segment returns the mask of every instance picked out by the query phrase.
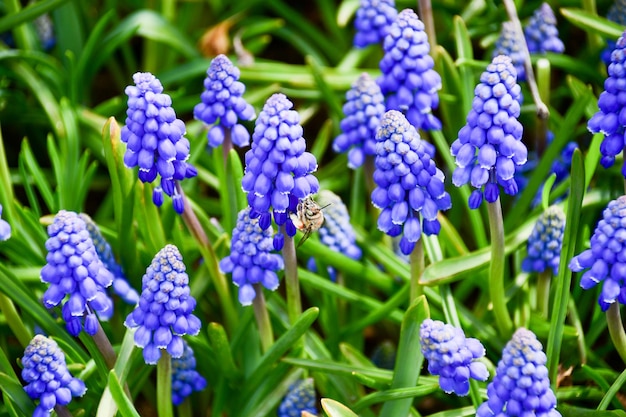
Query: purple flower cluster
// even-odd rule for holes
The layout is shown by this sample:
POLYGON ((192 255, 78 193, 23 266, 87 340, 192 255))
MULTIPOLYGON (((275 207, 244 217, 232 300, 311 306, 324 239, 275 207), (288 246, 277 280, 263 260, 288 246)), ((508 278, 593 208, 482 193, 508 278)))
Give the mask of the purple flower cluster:
POLYGON ((589 268, 582 276, 580 284, 583 289, 590 289, 602 282, 602 290, 598 301, 603 311, 607 310, 611 304, 617 301, 626 305, 626 196, 622 196, 610 202, 603 212, 603 218, 598 223, 590 241, 590 248, 576 256, 569 262, 569 268, 574 272, 579 272, 589 268))
POLYGON ((32 417, 48 417, 56 405, 68 405, 73 397, 83 396, 86 391, 85 383, 77 378, 72 377, 67 368, 64 354, 55 341, 42 335, 35 335, 25 350, 22 360, 23 369, 21 373, 22 377, 27 384, 23 388, 30 398, 40 401, 35 410, 32 417))
POLYGON ((324 222, 318 231, 321 242, 336 252, 342 253, 352 259, 359 260, 362 255, 362 251, 356 244, 356 236, 353 228, 350 222, 350 217, 347 208, 339 196, 328 190, 321 190, 317 199, 319 206, 324 207, 324 222))
POLYGON ((395 20, 398 13, 396 9, 394 0, 360 0, 360 6, 356 12, 356 17, 354 23, 356 31, 353 42, 354 46, 362 48, 372 44, 380 43, 384 39, 388 32, 390 27, 395 20))
POLYGON ((215 148, 222 144, 228 131, 233 144, 240 147, 248 146, 250 136, 246 128, 237 121, 242 120, 253 120, 255 113, 253 107, 245 101, 242 96, 245 91, 245 85, 239 81, 240 71, 230 60, 227 56, 220 54, 212 60, 207 72, 207 76, 204 81, 205 90, 201 95, 201 102, 194 107, 194 117, 208 125, 212 125, 207 133, 208 147, 215 148))
MULTIPOLYGON (((285 226, 288 236, 296 235, 296 229, 288 213, 295 212, 299 201, 318 191, 320 183, 312 173, 318 168, 315 156, 306 151, 306 142, 302 135, 303 131, 298 112, 292 109, 293 105, 284 94, 276 93, 268 99, 255 122, 252 147, 245 155, 245 172, 242 182, 242 188, 247 194, 248 203, 252 209, 250 216, 254 218, 259 217, 259 226, 264 230, 271 226, 272 215, 277 226, 285 226)), ((276 250, 282 249, 282 240, 280 235, 274 241, 276 250)))
MULTIPOLYGON (((604 90, 600 95, 598 101, 599 110, 588 122, 588 129, 593 133, 602 133, 605 137, 600 147, 602 156, 600 162, 605 168, 612 166, 615 160, 615 156, 622 152, 626 144, 624 139, 626 123, 626 81, 626 32, 619 38, 611 56, 611 62, 608 67, 608 76, 604 84, 604 90)), ((626 179, 626 164, 622 169, 622 173, 626 179)))
POLYGON ((378 219, 378 228, 392 237, 402 235, 400 246, 402 252, 407 255, 411 253, 423 230, 426 235, 439 234, 440 226, 437 216, 439 210, 448 210, 451 206, 451 198, 444 188, 444 176, 426 150, 415 128, 410 124, 402 113, 391 109, 383 115, 377 137, 374 179, 377 186, 372 192, 371 197, 373 205, 382 210, 378 219))
POLYGON ((485 199, 491 204, 499 198, 499 183, 508 195, 517 195, 518 187, 514 178, 516 167, 526 163, 528 151, 522 141, 523 127, 517 119, 520 113, 520 87, 516 81, 516 72, 508 56, 496 56, 482 74, 479 83, 475 89, 475 95, 470 112, 467 117, 467 124, 459 131, 458 138, 451 144, 451 154, 456 157, 456 167, 452 179, 454 185, 461 186, 469 182, 475 189, 469 197, 469 204, 472 209, 478 208, 483 201, 483 186, 485 199))
POLYGON ((527 44, 530 53, 538 53, 542 54, 548 52, 559 53, 563 53, 565 48, 563 43, 559 38, 558 30, 556 26, 557 22, 553 11, 549 4, 543 3, 534 13, 524 31, 527 44))
POLYGON ((380 123, 380 119, 385 111, 385 100, 379 86, 367 73, 362 73, 346 94, 346 102, 343 107, 345 117, 340 124, 342 132, 333 142, 333 151, 342 153, 348 151, 348 167, 354 169, 359 167, 364 163, 366 156, 375 155, 375 135, 380 123))
POLYGON ((182 357, 184 350, 183 335, 196 335, 200 332, 201 321, 193 314, 196 304, 195 299, 190 295, 189 280, 180 252, 175 245, 167 245, 156 254, 142 279, 142 292, 138 305, 127 317, 124 324, 129 328, 137 328, 134 337, 135 345, 143 349, 143 356, 146 364, 156 364, 161 356, 160 349, 165 349, 174 358, 182 357))
POLYGON ((290 387, 288 392, 279 406, 277 416, 280 417, 288 417, 301 416, 301 412, 307 412, 317 416, 316 402, 316 398, 314 386, 314 382, 312 378, 307 378, 296 382, 290 387))
POLYGON ((517 76, 517 80, 525 82, 526 76, 524 64, 526 55, 521 38, 522 34, 519 34, 512 22, 508 21, 502 23, 502 27, 500 35, 496 42, 494 50, 492 54, 492 59, 502 55, 508 56, 511 59, 512 63, 515 68, 517 76))
POLYGON ((83 327, 88 334, 95 335, 99 327, 96 311, 102 318, 108 318, 112 315, 113 304, 105 289, 112 284, 113 276, 99 258, 85 223, 76 213, 62 210, 55 217, 52 224, 47 227, 49 237, 45 244, 48 253, 46 257, 47 264, 41 269, 41 281, 50 284, 43 296, 43 303, 48 309, 57 306, 68 295, 68 300, 63 304, 62 313, 68 332, 74 336, 78 336, 83 327))
POLYGON ((207 383, 206 379, 196 371, 196 360, 192 348, 183 340, 184 349, 183 354, 180 358, 172 358, 171 364, 172 368, 172 401, 174 405, 180 405, 186 397, 190 395, 195 391, 201 391, 206 387, 207 383))
POLYGON ((551 206, 539 217, 527 242, 527 256, 522 263, 522 269, 526 272, 536 272, 541 273, 550 267, 555 275, 558 271, 560 257, 565 224, 565 214, 560 206, 551 206))
POLYGON ((115 259, 110 245, 105 239, 96 223, 92 220, 90 216, 84 213, 80 213, 79 217, 84 221, 97 253, 100 259, 106 267, 113 275, 112 287, 115 293, 128 303, 134 305, 139 301, 139 294, 130 286, 122 269, 115 259))
POLYGON ((271 226, 263 230, 259 225, 260 219, 251 217, 252 208, 248 207, 239 212, 237 222, 232 234, 230 255, 222 259, 219 264, 221 272, 232 273, 233 283, 239 287, 239 300, 242 305, 250 305, 256 296, 253 284, 261 283, 266 288, 273 291, 279 287, 279 280, 275 272, 284 268, 284 262, 281 255, 270 253, 274 247, 272 236, 273 232, 271 226))
POLYGON ((399 13, 398 17, 390 28, 383 45, 385 54, 380 62, 381 76, 377 81, 386 100, 386 109, 403 111, 411 124, 418 129, 432 130, 441 129, 441 122, 432 114, 432 110, 438 108, 439 98, 437 92, 441 87, 441 79, 438 73, 433 70, 434 61, 429 54, 430 47, 424 25, 413 10, 405 9, 399 13))
POLYGON ((489 417, 496 416, 500 417, 533 416, 560 417, 560 413, 556 409, 556 397, 551 389, 546 364, 547 359, 540 343, 533 332, 524 328, 519 328, 514 334, 503 350, 502 357, 498 364, 495 377, 487 388, 488 399, 477 410, 476 417, 489 417))
POLYGON ((135 85, 126 87, 125 92, 128 97, 128 106, 126 123, 121 132, 121 140, 127 144, 127 148, 124 158, 125 165, 130 168, 139 166, 139 179, 143 182, 153 182, 159 175, 161 179, 160 184, 153 190, 153 201, 155 205, 161 206, 163 202, 163 192, 172 198, 175 211, 180 214, 184 211, 184 201, 182 196, 176 189, 176 182, 197 175, 195 167, 185 161, 189 159, 190 143, 184 136, 186 130, 184 122, 177 118, 169 95, 162 93, 163 88, 159 80, 149 73, 137 73, 132 76, 135 85))
POLYGON ((486 366, 481 362, 475 360, 485 356, 485 350, 480 341, 474 338, 466 338, 462 329, 437 321, 425 319, 420 327, 420 336, 421 350, 428 363, 428 370, 433 375, 439 375, 439 385, 445 393, 454 393, 462 397, 469 393, 469 378, 485 381, 489 376, 486 366))

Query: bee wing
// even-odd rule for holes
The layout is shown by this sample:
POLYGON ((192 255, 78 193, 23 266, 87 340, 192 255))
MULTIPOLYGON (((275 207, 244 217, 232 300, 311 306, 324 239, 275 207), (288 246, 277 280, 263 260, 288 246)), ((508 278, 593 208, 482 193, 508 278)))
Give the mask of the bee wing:
POLYGON ((290 216, 290 218, 296 229, 301 230, 304 228, 304 224, 297 214, 293 213, 291 213, 290 216))

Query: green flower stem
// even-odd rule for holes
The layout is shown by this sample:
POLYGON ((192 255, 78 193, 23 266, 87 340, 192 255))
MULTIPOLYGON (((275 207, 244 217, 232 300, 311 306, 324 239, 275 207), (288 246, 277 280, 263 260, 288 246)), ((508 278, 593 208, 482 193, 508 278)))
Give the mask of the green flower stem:
POLYGON ((300 316, 302 312, 300 289, 298 277, 296 253, 294 239, 287 234, 286 231, 285 225, 281 225, 281 233, 284 235, 285 239, 283 250, 283 255, 285 267, 285 280, 287 299, 287 308, 289 320, 291 324, 294 324, 300 316))
POLYGON ((222 151, 224 167, 225 171, 227 169, 230 150, 233 149, 233 145, 231 135, 231 130, 229 129, 223 129, 224 133, 224 140, 222 144, 222 151))
POLYGON ((418 11, 419 17, 425 25, 425 30, 427 34, 430 47, 430 53, 434 60, 437 61, 437 46, 436 33, 433 16, 431 0, 418 0, 418 11))
POLYGON ((549 318, 549 298, 552 275, 552 271, 550 269, 546 269, 546 270, 538 274, 537 288, 537 292, 536 296, 537 300, 537 308, 541 314, 545 318, 549 318))
POLYGON ((609 332, 614 345, 621 358, 626 364, 626 335, 622 321, 618 302, 613 302, 606 312, 606 315, 609 332))
POLYGON ((98 328, 96 333, 92 337, 98 349, 101 353, 106 364, 109 369, 113 369, 117 360, 117 356, 114 350, 99 321, 98 322, 98 328))
POLYGON ((161 357, 157 364, 157 386, 156 390, 157 400, 157 409, 159 417, 174 417, 172 398, 172 375, 171 356, 165 349, 161 349, 161 357))
POLYGON ((505 248, 504 231, 500 199, 498 198, 494 203, 488 203, 488 212, 491 243, 491 255, 489 284, 490 296, 493 306, 493 311, 497 327, 504 339, 508 339, 508 336, 512 334, 513 325, 506 304, 506 300, 504 288, 504 274, 505 248))
POLYGON ((524 65, 526 72, 526 77, 529 88, 530 88, 532 97, 537 109, 537 114, 540 119, 547 119, 549 116, 549 109, 543 101, 540 95, 535 78, 528 48, 522 26, 518 16, 514 0, 503 0, 509 19, 513 24, 517 32, 517 36, 520 42, 523 54, 525 55, 524 65))
POLYGON ((0 311, 2 311, 9 327, 24 349, 29 344, 32 338, 32 335, 24 325, 22 319, 17 311, 13 302, 9 297, 2 293, 0 293, 0 311))
MULTIPOLYGON (((539 58, 536 63, 537 73, 537 85, 540 97, 546 103, 550 103, 551 71, 550 61, 544 58, 539 58)), ((547 119, 540 118, 537 124, 536 147, 538 155, 542 156, 547 145, 547 138, 548 128, 547 119)))
POLYGON ((256 295, 253 301, 253 306, 259 332, 263 353, 267 352, 273 343, 274 337, 269 315, 267 308, 262 285, 258 283, 253 285, 256 293, 256 295))
POLYGON ((423 287, 419 283, 421 277, 425 268, 423 236, 416 243, 414 248, 410 255, 410 302, 412 302, 418 297, 423 294, 423 287))
POLYGON ((68 410, 66 406, 60 405, 56 405, 54 408, 55 411, 58 417, 73 417, 72 413, 68 410))
POLYGON ((185 209, 182 215, 183 220, 196 241, 198 242, 198 246, 212 278, 217 292, 221 302, 220 302, 228 329, 232 331, 236 328, 236 323, 238 315, 235 309, 230 293, 229 287, 224 274, 219 271, 218 262, 214 249, 190 204, 180 184, 177 181, 176 186, 178 193, 182 195, 185 209))
POLYGON ((189 398, 187 398, 177 407, 177 411, 178 417, 191 417, 193 416, 193 412, 189 398))
MULTIPOLYGON (((589 45, 589 50, 598 50, 602 47, 603 43, 601 36, 596 33, 592 31, 587 31, 586 34, 588 39, 589 45)), ((597 17, 596 0, 582 0, 582 8, 587 12, 597 17)))

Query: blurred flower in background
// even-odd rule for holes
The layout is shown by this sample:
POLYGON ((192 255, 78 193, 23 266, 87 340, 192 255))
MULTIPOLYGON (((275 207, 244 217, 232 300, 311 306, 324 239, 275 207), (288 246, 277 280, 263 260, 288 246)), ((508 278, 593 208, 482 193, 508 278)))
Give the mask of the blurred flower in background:
POLYGON ((396 9, 394 0, 361 0, 359 8, 357 9, 354 24, 356 31, 353 42, 354 46, 362 48, 372 44, 380 43, 388 33, 389 28, 396 18, 398 13, 396 9))
POLYGON ((527 242, 527 255, 522 264, 522 270, 526 272, 536 272, 541 273, 550 268, 555 275, 558 273, 559 263, 565 225, 565 214, 560 206, 553 205, 541 214, 535 225, 527 242))
POLYGON ((496 58, 500 55, 504 55, 509 57, 516 71, 517 76, 517 80, 521 82, 526 80, 526 74, 524 64, 526 56, 522 43, 521 34, 520 35, 511 21, 502 22, 502 27, 499 38, 497 40, 492 54, 492 58, 496 58))
POLYGON ((206 379, 196 371, 196 360, 192 348, 183 339, 184 349, 183 355, 179 358, 172 358, 171 362, 172 370, 172 401, 174 405, 180 405, 186 397, 190 396, 195 391, 201 391, 206 387, 207 383, 206 379))
POLYGON ((534 13, 524 31, 527 44, 530 53, 538 53, 542 54, 548 52, 559 53, 563 53, 565 48, 563 43, 559 38, 558 28, 556 26, 557 22, 553 11, 549 4, 543 3, 534 13))
POLYGON ((307 412, 317 416, 316 402, 316 398, 314 386, 314 382, 312 378, 307 378, 296 382, 290 387, 288 392, 282 401, 278 409, 277 417, 299 417, 302 412, 307 412))

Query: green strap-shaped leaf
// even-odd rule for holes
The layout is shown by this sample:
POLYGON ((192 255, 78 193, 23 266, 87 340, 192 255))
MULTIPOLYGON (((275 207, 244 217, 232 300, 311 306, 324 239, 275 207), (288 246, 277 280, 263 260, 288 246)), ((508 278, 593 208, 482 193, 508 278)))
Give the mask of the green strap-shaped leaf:
POLYGON ((123 417, 140 417, 140 415, 135 408, 131 400, 127 397, 121 384, 116 375, 114 370, 110 370, 108 377, 108 383, 107 388, 109 389, 113 399, 119 411, 123 417))
POLYGON ((0 389, 6 398, 10 399, 17 408, 25 415, 33 415, 35 407, 33 402, 26 393, 20 382, 15 378, 10 376, 3 372, 0 372, 0 389))
POLYGON ((229 380, 234 380, 241 377, 241 373, 237 368, 233 358, 228 337, 222 325, 218 323, 209 323, 207 327, 207 332, 211 346, 216 357, 215 361, 222 371, 222 375, 229 380))
POLYGON ((607 19, 590 13, 584 10, 575 8, 561 8, 560 11, 563 16, 573 24, 586 31, 591 33, 595 33, 609 39, 616 40, 624 33, 624 27, 607 19))
POLYGON ((564 404, 557 406, 557 410, 561 413, 562 417, 626 417, 626 412, 622 410, 598 411, 598 410, 576 407, 564 404))
POLYGON ((321 401, 322 407, 329 417, 358 417, 358 415, 353 412, 347 407, 339 402, 328 398, 323 398, 321 401))

